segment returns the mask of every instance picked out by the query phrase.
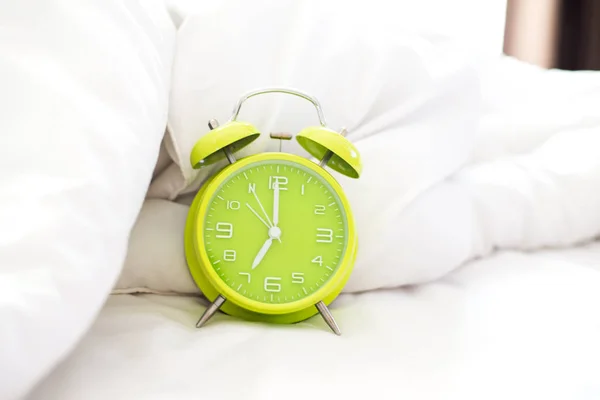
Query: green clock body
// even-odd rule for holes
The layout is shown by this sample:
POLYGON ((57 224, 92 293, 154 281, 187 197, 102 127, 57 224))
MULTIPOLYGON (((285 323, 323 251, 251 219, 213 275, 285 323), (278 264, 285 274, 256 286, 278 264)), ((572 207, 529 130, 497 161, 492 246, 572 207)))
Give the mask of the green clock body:
POLYGON ((204 295, 213 302, 219 294, 227 300, 221 308, 223 312, 247 319, 286 323, 301 321, 317 313, 315 304, 320 301, 329 304, 341 291, 351 272, 357 249, 357 242, 354 223, 348 202, 338 182, 326 171, 315 163, 296 155, 283 153, 265 153, 241 159, 223 169, 205 184, 196 196, 189 212, 185 235, 186 255, 191 274, 204 295))

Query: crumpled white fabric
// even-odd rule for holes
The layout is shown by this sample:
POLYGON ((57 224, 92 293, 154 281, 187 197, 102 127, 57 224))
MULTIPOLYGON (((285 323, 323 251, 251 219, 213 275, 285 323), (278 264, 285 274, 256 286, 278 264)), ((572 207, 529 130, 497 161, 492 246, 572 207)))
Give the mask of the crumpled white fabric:
MULTIPOLYGON (((280 84, 302 88, 322 100, 326 117, 334 127, 345 126, 364 159, 364 174, 358 181, 336 175, 349 196, 357 221, 360 249, 353 274, 344 291, 351 292, 406 285, 438 279, 473 258, 485 256, 499 248, 526 249, 574 245, 597 236, 597 214, 594 207, 598 178, 595 133, 600 126, 600 72, 547 70, 501 55, 494 57, 470 53, 442 35, 416 33, 414 29, 393 28, 385 17, 375 29, 359 29, 374 25, 372 13, 360 14, 353 5, 330 14, 334 2, 280 2, 276 9, 232 0, 195 7, 188 6, 179 20, 179 35, 169 120, 170 135, 165 140, 166 151, 175 161, 150 186, 149 197, 189 204, 197 188, 227 161, 198 173, 189 166, 188 155, 195 141, 207 131, 206 122, 212 118, 226 120, 241 93, 253 88, 280 84), (225 21, 231 30, 224 34, 212 21, 225 21)), ((250 99, 242 109, 241 117, 254 123, 264 132, 281 129, 295 132, 316 120, 313 108, 299 100, 276 96, 250 99)), ((185 266, 158 262, 137 269, 129 262, 115 290, 119 292, 151 291, 197 293, 185 266)), ((278 149, 265 135, 239 155, 278 149)), ((180 238, 154 244, 173 254, 181 252, 180 238)), ((151 224, 144 216, 138 221, 148 229, 161 229, 164 223, 151 224)), ((303 154, 298 146, 285 144, 283 150, 303 154)), ((160 207, 179 208, 165 201, 160 207)))
POLYGON ((600 241, 580 248, 541 251, 533 253, 505 251, 485 259, 474 261, 437 281, 422 285, 356 294, 342 294, 330 308, 342 332, 342 336, 333 335, 319 315, 295 325, 279 325, 249 322, 218 313, 201 330, 194 327, 205 307, 198 299, 185 296, 129 295, 111 296, 92 329, 75 352, 36 389, 30 400, 54 400, 157 399, 194 400, 200 398, 229 400, 248 399, 338 399, 368 398, 438 400, 504 400, 508 399, 597 400, 600 396, 597 364, 600 359, 600 241))
MULTIPOLYGON (((479 77, 471 59, 457 43, 396 28, 392 36, 379 29, 365 29, 370 25, 353 7, 331 10, 331 2, 297 2, 289 0, 252 4, 238 0, 211 3, 185 16, 179 27, 170 100, 169 127, 164 147, 174 162, 156 176, 148 191, 148 199, 173 200, 186 204, 207 178, 225 165, 226 160, 202 170, 193 170, 189 162, 189 154, 196 141, 208 131, 207 122, 213 118, 226 122, 241 95, 251 90, 266 87, 293 87, 315 96, 321 103, 328 125, 335 129, 347 128, 349 138, 360 151, 364 167, 362 178, 355 180, 333 172, 344 188, 352 206, 360 238, 360 251, 367 264, 372 256, 386 251, 381 238, 397 234, 400 214, 421 193, 453 173, 470 160, 477 132, 480 103, 479 77)), ((236 156, 279 150, 279 142, 269 138, 269 131, 299 132, 302 128, 318 123, 316 111, 310 103, 288 95, 271 94, 252 98, 242 105, 239 119, 251 122, 264 134, 236 156)), ((189 280, 187 268, 176 267, 158 259, 143 269, 132 255, 114 291, 119 293, 138 290, 183 291, 181 273, 189 280), (165 279, 149 279, 151 275, 165 279)), ((179 244, 181 231, 173 231, 173 239, 149 244, 174 254, 171 260, 179 259, 183 247, 179 244)), ((295 141, 283 143, 281 150, 310 157, 295 141)), ((146 212, 138 221, 146 229, 163 230, 166 222, 151 224, 146 212)), ((161 207, 178 207, 164 202, 161 207)))
MULTIPOLYGON (((499 249, 530 250, 552 247, 574 246, 593 239, 600 234, 600 111, 600 72, 544 70, 502 55, 478 70, 481 95, 478 131, 467 140, 459 141, 468 155, 462 167, 446 169, 447 177, 415 191, 415 197, 403 204, 401 193, 403 172, 387 175, 389 159, 374 157, 365 163, 365 176, 357 181, 344 180, 345 187, 352 199, 359 224, 360 249, 354 271, 344 291, 356 292, 428 282, 440 278, 474 258, 484 257, 499 249)), ((134 292, 140 289, 135 282, 142 284, 144 289, 180 293, 197 293, 185 265, 156 264, 145 267, 162 278, 151 281, 142 277, 147 271, 126 265, 128 279, 123 278, 117 287, 123 292, 134 292)), ((436 119, 441 112, 430 107, 423 117, 412 125, 409 117, 389 127, 382 126, 378 134, 356 141, 367 156, 390 148, 412 128, 436 119)), ((180 252, 178 239, 154 244, 173 254, 180 252)), ((437 159, 432 157, 419 168, 436 166, 437 159)), ((142 221, 148 229, 159 229, 164 223, 149 224, 142 221)), ((182 205, 165 202, 160 207, 178 208, 182 205)), ((407 134, 405 141, 409 147, 415 139, 407 134)), ((433 140, 431 146, 441 145, 442 140, 433 140)), ((453 103, 445 100, 440 108, 453 103)), ((179 201, 189 203, 189 197, 179 201)))
MULTIPOLYGON (((180 171, 171 168, 153 182, 149 189, 149 198, 176 199, 178 195, 195 192, 208 176, 224 166, 226 161, 199 171, 192 169, 189 160, 191 150, 198 139, 208 132, 208 121, 214 118, 222 122, 228 120, 237 101, 246 92, 263 87, 292 87, 308 93, 320 100, 328 125, 335 130, 346 127, 349 139, 357 145, 364 162, 364 174, 359 183, 345 180, 338 174, 354 203, 378 208, 382 203, 365 202, 363 198, 365 190, 374 190, 372 198, 383 200, 383 190, 393 184, 393 197, 385 200, 385 206, 402 207, 425 188, 445 177, 468 160, 476 131, 479 102, 478 78, 469 58, 459 45, 443 38, 430 38, 396 28, 391 36, 381 29, 375 29, 352 7, 335 8, 332 2, 290 0, 250 3, 238 0, 207 3, 187 15, 179 27, 169 111, 169 134, 164 145, 180 171)), ((238 156, 279 149, 279 143, 269 138, 269 133, 275 131, 298 132, 305 127, 319 123, 311 103, 289 95, 271 94, 249 99, 243 106, 238 118, 252 123, 264 134, 238 156)), ((283 143, 283 151, 310 157, 295 141, 283 143)))
POLYGON ((387 215, 381 218, 395 221, 389 229, 396 235, 379 235, 379 252, 359 253, 354 274, 346 287, 346 291, 360 291, 422 283, 437 279, 475 258, 484 257, 499 249, 524 250, 576 246, 600 235, 600 108, 600 72, 546 70, 502 55, 479 71, 482 99, 479 131, 469 163, 417 197, 410 205, 393 216, 387 215))
POLYGON ((359 254, 354 272, 346 288, 348 292, 423 283, 437 279, 475 258, 487 256, 498 249, 529 250, 575 246, 595 238, 600 234, 600 143, 599 128, 567 131, 555 135, 534 151, 523 155, 513 155, 473 165, 464 169, 424 193, 408 207, 396 216, 393 234, 380 237, 380 251, 367 254, 359 254))
POLYGON ((120 273, 127 251, 128 237, 144 198, 166 124, 170 70, 175 40, 175 29, 163 5, 158 1, 90 1, 65 4, 24 0, 0 3, 0 154, 0 393, 0 399, 7 400, 22 398, 45 375, 70 352, 91 325, 120 273))

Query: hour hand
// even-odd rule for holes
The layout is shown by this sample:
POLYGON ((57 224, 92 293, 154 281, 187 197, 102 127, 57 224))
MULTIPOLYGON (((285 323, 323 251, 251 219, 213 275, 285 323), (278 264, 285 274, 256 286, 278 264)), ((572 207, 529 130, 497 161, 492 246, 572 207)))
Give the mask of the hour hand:
POLYGON ((270 236, 263 245, 256 256, 254 260, 252 265, 252 269, 255 269, 262 260, 269 249, 272 243, 273 240, 270 236))

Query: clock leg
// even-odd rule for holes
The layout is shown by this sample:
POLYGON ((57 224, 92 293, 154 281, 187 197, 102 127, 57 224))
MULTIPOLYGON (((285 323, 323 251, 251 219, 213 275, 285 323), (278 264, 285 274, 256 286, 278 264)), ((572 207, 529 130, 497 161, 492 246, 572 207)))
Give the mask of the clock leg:
POLYGON ((219 295, 215 300, 205 311, 199 320, 196 325, 197 328, 199 328, 205 324, 216 312, 226 300, 223 296, 219 295))
POLYGON ((327 324, 332 330, 336 335, 340 336, 341 332, 339 328, 332 315, 324 303, 321 301, 316 304, 316 306, 319 312, 327 324))

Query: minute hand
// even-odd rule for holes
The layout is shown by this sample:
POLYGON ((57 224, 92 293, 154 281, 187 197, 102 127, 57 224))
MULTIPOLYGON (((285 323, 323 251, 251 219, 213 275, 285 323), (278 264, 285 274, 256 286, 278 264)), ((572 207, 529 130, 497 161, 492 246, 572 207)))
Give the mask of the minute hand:
POLYGON ((273 212, 273 224, 274 226, 278 226, 279 214, 279 186, 277 180, 274 184, 274 191, 273 212))
POLYGON ((273 225, 267 213, 259 199, 255 189, 253 189, 251 190, 253 195, 261 209, 263 213, 266 218, 269 227, 272 227, 273 225))

